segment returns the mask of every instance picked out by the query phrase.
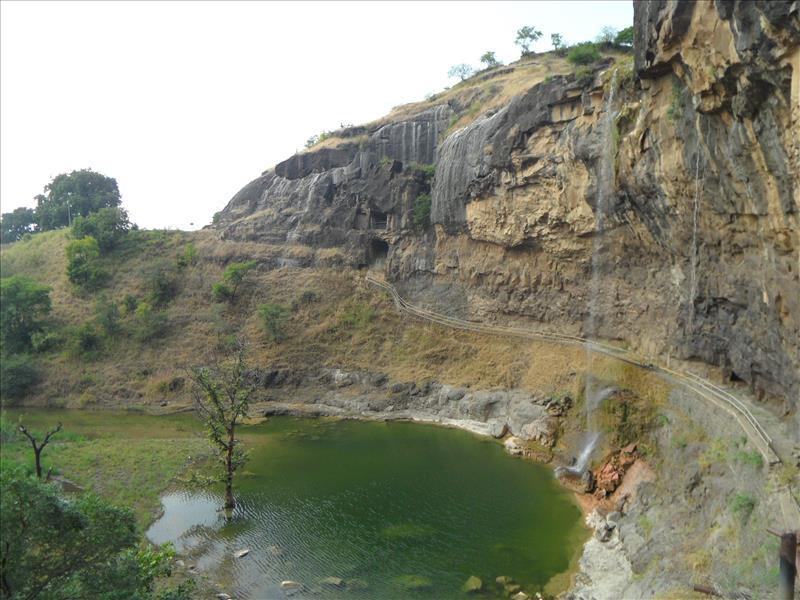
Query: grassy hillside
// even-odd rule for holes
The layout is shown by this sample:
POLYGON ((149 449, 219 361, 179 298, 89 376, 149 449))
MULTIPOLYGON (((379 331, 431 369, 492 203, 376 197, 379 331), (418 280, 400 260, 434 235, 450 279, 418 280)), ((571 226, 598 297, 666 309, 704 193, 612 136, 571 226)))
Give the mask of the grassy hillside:
MULTIPOLYGON (((214 232, 134 231, 120 248, 102 259, 111 276, 105 287, 93 293, 82 292, 67 280, 64 250, 70 235, 64 230, 40 234, 2 249, 2 276, 22 275, 51 286, 53 305, 50 327, 62 341, 56 347, 33 355, 40 367, 41 380, 21 403, 65 407, 95 407, 157 408, 164 399, 173 407, 189 403, 189 391, 180 383, 186 367, 206 361, 216 345, 235 335, 249 341, 251 364, 264 368, 300 368, 326 366, 382 372, 399 381, 433 379, 445 383, 478 387, 520 387, 546 392, 577 391, 586 357, 580 348, 532 342, 451 330, 412 321, 399 314, 385 294, 364 284, 361 272, 339 269, 265 268, 264 261, 275 254, 286 254, 287 248, 219 240, 214 232), (143 341, 136 338, 136 316, 122 312, 120 334, 104 337, 97 352, 82 354, 71 352, 69 339, 76 327, 95 320, 95 306, 101 294, 119 305, 128 294, 147 301, 153 272, 168 273, 177 283, 174 298, 159 310, 166 319, 162 335, 143 341), (248 276, 234 304, 214 302, 210 286, 220 280, 227 263, 251 259, 262 262, 248 276), (290 308, 283 342, 272 342, 263 331, 256 307, 263 303, 281 303, 290 308), (197 250, 197 262, 179 270, 175 258, 191 243, 197 250)), ((628 377, 633 388, 650 386, 637 375, 625 374, 620 367, 596 358, 596 367, 612 375, 628 377)))

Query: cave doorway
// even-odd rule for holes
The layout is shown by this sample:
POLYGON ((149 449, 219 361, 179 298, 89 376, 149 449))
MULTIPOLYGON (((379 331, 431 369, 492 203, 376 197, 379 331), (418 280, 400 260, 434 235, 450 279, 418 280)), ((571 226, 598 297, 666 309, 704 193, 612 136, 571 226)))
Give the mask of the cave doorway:
POLYGON ((389 244, 381 239, 375 238, 371 240, 369 250, 369 262, 370 266, 382 267, 384 265, 389 253, 389 244))

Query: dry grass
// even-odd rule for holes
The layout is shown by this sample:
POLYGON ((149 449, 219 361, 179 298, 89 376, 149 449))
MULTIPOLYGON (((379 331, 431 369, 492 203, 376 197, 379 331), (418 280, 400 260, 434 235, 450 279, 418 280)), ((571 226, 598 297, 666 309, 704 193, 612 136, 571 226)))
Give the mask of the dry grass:
MULTIPOLYGON (((64 351, 40 355, 44 379, 28 402, 35 404, 74 407, 154 406, 166 399, 173 406, 188 402, 188 390, 168 383, 185 375, 185 367, 208 360, 219 341, 237 335, 250 341, 252 362, 259 367, 311 368, 325 366, 382 372, 399 381, 433 380, 453 385, 481 388, 522 388, 547 394, 568 394, 579 398, 586 368, 648 400, 662 401, 668 388, 649 373, 604 357, 588 357, 582 348, 453 330, 411 319, 397 312, 386 293, 366 285, 358 272, 334 268, 266 268, 277 257, 311 258, 315 251, 303 246, 282 246, 220 240, 214 232, 141 232, 137 245, 123 249, 108 259, 107 267, 114 275, 104 293, 118 303, 127 293, 145 299, 144 273, 156 264, 175 265, 175 256, 191 241, 198 250, 199 262, 179 272, 179 294, 163 311, 169 322, 163 336, 144 344, 132 338, 133 318, 123 317, 123 334, 107 341, 95 361, 68 357, 64 351), (229 262, 252 259, 262 261, 233 305, 214 303, 210 290, 229 262), (258 305, 269 302, 293 306, 283 343, 272 343, 264 334, 256 312, 258 305), (303 303, 298 300, 309 291, 316 301, 303 303)), ((54 327, 76 325, 93 318, 96 295, 79 294, 65 279, 64 247, 68 239, 65 231, 47 233, 2 249, 3 275, 22 274, 53 286, 54 327)), ((336 251, 318 250, 316 260, 335 259, 336 251)))
MULTIPOLYGON (((550 52, 523 58, 508 65, 498 67, 492 70, 483 71, 436 94, 426 100, 406 104, 395 107, 385 116, 365 125, 370 132, 388 124, 410 119, 419 114, 436 106, 448 103, 466 108, 449 125, 447 133, 465 127, 487 112, 496 110, 507 104, 512 99, 552 76, 571 74, 575 68, 563 57, 550 52)), ((302 152, 315 151, 324 148, 334 148, 347 143, 361 143, 367 139, 366 135, 355 137, 342 137, 334 131, 332 136, 302 152)), ((619 50, 603 51, 604 56, 612 57, 616 60, 629 61, 631 56, 619 50)))

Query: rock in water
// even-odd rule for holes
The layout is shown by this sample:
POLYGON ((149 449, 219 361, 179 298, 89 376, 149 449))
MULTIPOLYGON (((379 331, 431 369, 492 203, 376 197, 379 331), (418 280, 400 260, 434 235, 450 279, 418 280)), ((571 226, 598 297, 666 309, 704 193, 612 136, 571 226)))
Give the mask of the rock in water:
POLYGON ((504 586, 513 582, 513 578, 506 576, 498 576, 495 581, 499 585, 504 586))
POLYGON ((512 596, 512 600, 530 600, 530 596, 524 592, 521 591, 512 596))
POLYGON ((250 552, 250 550, 248 549, 244 549, 239 551, 234 555, 238 558, 241 558, 249 554, 250 552))
POLYGON ((320 580, 320 584, 333 587, 342 587, 344 583, 344 580, 340 578, 331 576, 332 577, 326 577, 320 580))
POLYGON ((296 581, 290 580, 285 580, 281 582, 280 587, 285 590, 294 590, 302 588, 302 584, 296 581))
POLYGON ((481 591, 483 584, 481 579, 476 576, 470 576, 465 583, 462 590, 467 593, 475 593, 481 591))

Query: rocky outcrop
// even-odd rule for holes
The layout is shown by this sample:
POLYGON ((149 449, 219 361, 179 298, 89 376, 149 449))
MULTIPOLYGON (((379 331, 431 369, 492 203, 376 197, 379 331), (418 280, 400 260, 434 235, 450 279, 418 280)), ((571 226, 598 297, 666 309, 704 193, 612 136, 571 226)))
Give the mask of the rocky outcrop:
POLYGON ((511 434, 520 442, 534 441, 546 447, 552 447, 556 442, 559 426, 558 417, 564 414, 571 404, 570 398, 532 394, 521 390, 474 390, 431 382, 420 384, 413 382, 390 382, 384 375, 324 368, 307 373, 273 376, 272 371, 259 378, 265 388, 288 385, 309 387, 314 393, 293 393, 290 402, 269 401, 261 409, 265 415, 284 414, 355 417, 382 420, 409 420, 440 424, 455 427, 498 438, 511 434))
POLYGON ((304 265, 329 264, 333 251, 342 266, 384 265, 386 275, 416 302, 434 302, 445 294, 461 317, 528 320, 567 332, 625 342, 636 351, 659 360, 701 361, 715 366, 732 381, 745 381, 751 392, 785 413, 796 413, 800 393, 800 227, 800 32, 797 2, 655 2, 636 3, 634 56, 597 63, 589 77, 559 76, 532 81, 528 90, 464 128, 450 132, 448 123, 469 111, 469 103, 453 101, 403 116, 394 122, 359 129, 340 146, 294 156, 244 187, 218 216, 215 226, 223 237, 308 248, 304 265), (423 227, 413 221, 414 203, 423 193, 431 195, 431 226, 423 227), (419 164, 436 163, 434 178, 419 164))

